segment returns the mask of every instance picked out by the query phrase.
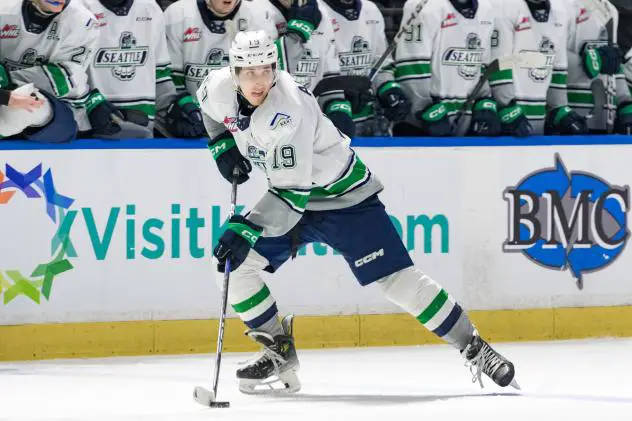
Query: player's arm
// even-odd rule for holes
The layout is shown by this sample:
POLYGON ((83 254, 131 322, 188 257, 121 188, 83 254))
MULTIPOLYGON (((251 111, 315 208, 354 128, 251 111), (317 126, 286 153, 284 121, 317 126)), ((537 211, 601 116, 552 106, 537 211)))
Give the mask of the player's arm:
POLYGON ((168 7, 164 13, 166 40, 167 49, 170 60, 171 76, 175 87, 178 94, 187 91, 184 70, 184 62, 183 51, 184 45, 183 41, 184 33, 184 29, 181 23, 180 9, 175 6, 173 7, 168 7))
MULTIPOLYGON (((156 108, 157 128, 167 136, 187 138, 194 138, 203 136, 205 131, 202 116, 197 103, 192 96, 186 91, 183 74, 175 76, 171 67, 169 40, 166 32, 174 30, 174 25, 168 26, 162 13, 156 5, 158 19, 154 19, 156 25, 155 40, 157 65, 156 72, 156 108), (176 90, 175 79, 179 79, 180 89, 176 90)), ((180 49, 180 53, 175 55, 179 63, 177 67, 182 68, 182 54, 180 49)))
MULTIPOLYGON (((545 123, 545 133, 554 134, 570 135, 587 133, 588 131, 585 119, 571 109, 568 105, 568 95, 567 90, 568 68, 567 43, 568 37, 567 32, 564 37, 560 39, 560 45, 556 46, 553 66, 551 80, 547 94, 547 111, 545 123)), ((568 22, 564 22, 565 30, 569 30, 568 22)))
MULTIPOLYGON (((492 94, 498 105, 498 110, 502 125, 502 130, 504 134, 522 137, 530 134, 532 130, 525 113, 517 103, 515 89, 513 68, 500 70, 490 75, 489 83, 492 94)), ((510 11, 505 8, 503 0, 492 3, 496 12, 494 19, 495 28, 492 34, 490 59, 493 61, 514 55, 515 28, 520 22, 515 22, 510 11)))
MULTIPOLYGON (((397 121, 404 120, 411 111, 411 101, 401 86, 395 79, 395 67, 392 57, 388 56, 385 60, 381 68, 378 72, 373 82, 373 87, 381 109, 385 117, 391 121, 397 121)), ((387 49, 387 43, 385 31, 385 25, 383 16, 374 4, 370 4, 375 11, 374 15, 377 24, 371 26, 375 32, 373 36, 375 47, 373 50, 373 63, 376 63, 387 49)))
POLYGON ((287 33, 281 37, 278 33, 272 19, 268 19, 272 29, 266 30, 273 38, 278 38, 275 42, 278 54, 280 68, 289 72, 296 67, 298 62, 302 56, 304 51, 304 44, 310 39, 313 32, 320 24, 322 19, 322 15, 320 11, 316 0, 305 0, 304 2, 300 1, 294 1, 288 12, 287 33))

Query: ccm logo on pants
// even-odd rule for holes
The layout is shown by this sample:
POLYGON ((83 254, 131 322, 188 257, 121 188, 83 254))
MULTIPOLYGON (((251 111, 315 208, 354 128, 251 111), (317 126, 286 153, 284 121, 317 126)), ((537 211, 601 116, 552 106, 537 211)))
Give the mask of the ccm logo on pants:
POLYGON ((355 267, 360 267, 371 262, 375 260, 379 257, 383 257, 384 255, 384 249, 380 249, 380 250, 373 252, 370 254, 362 258, 355 261, 355 267))

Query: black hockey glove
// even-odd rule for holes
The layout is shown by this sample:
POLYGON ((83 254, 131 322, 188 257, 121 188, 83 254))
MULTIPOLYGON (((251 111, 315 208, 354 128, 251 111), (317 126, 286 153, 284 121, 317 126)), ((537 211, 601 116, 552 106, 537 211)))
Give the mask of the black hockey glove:
POLYGON ((615 122, 614 132, 618 134, 632 135, 632 102, 626 101, 618 105, 617 112, 617 116, 615 122))
POLYGON ((415 118, 421 122, 423 135, 435 137, 444 137, 451 136, 453 131, 446 107, 443 103, 438 103, 427 106, 424 110, 415 112, 415 118))
POLYGON ((122 130, 119 124, 124 118, 123 114, 97 90, 95 88, 89 95, 86 105, 86 109, 90 123, 92 127, 92 132, 93 136, 105 135, 106 136, 114 136, 122 130))
POLYGON ((501 131, 501 122, 497 112, 497 102, 490 98, 482 98, 475 103, 472 112, 472 118, 470 127, 468 133, 471 136, 484 136, 491 137, 500 135, 501 131))
POLYGON ((340 131, 352 139, 355 135, 355 124, 352 118, 352 107, 348 100, 331 100, 325 106, 325 114, 340 131))
POLYGON ((13 84, 11 80, 10 73, 3 64, 0 64, 0 89, 11 89, 13 84))
POLYGON ((381 85, 378 89, 378 93, 377 97, 381 108, 386 118, 391 121, 400 121, 405 119, 411 111, 411 102, 404 92, 399 84, 395 82, 389 81, 381 85))
POLYGON ((552 135, 574 135, 587 134, 588 130, 585 118, 576 113, 569 106, 562 106, 548 112, 545 122, 545 134, 552 135))
POLYGON ((213 253, 218 261, 217 270, 223 272, 225 269, 226 260, 230 258, 230 267, 231 271, 236 270, 245 260, 250 250, 261 235, 263 228, 249 221, 243 215, 234 215, 229 221, 226 229, 220 238, 218 244, 215 248, 213 253))
POLYGON ((533 129, 522 108, 513 100, 509 105, 501 109, 499 113, 499 116, 501 120, 502 130, 502 134, 518 137, 527 137, 532 133, 533 129))
POLYGON ((165 125, 168 132, 174 136, 185 138, 195 138, 204 136, 206 133, 201 113, 198 107, 189 93, 183 92, 177 96, 168 108, 165 120, 165 125))
POLYGON ((580 52, 583 68, 588 77, 593 79, 601 74, 608 75, 613 75, 619 72, 622 62, 622 54, 618 46, 605 46, 587 48, 585 46, 580 52))
POLYGON ((298 0, 294 0, 289 10, 288 15, 287 32, 295 34, 299 36, 303 42, 307 42, 310 38, 313 32, 319 25, 322 19, 322 15, 320 11, 316 0, 306 0, 302 6, 298 5, 302 2, 298 0))
POLYGON ((208 147, 213 157, 222 176, 228 181, 232 183, 235 166, 239 169, 239 175, 236 183, 241 184, 245 182, 249 179, 248 173, 252 172, 252 167, 249 161, 241 155, 237 147, 234 138, 228 130, 221 134, 210 141, 208 147))

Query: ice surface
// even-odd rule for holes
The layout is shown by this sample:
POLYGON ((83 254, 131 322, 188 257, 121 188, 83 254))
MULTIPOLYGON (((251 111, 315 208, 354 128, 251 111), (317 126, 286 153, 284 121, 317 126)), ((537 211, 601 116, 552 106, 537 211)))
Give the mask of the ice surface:
POLYGON ((632 339, 605 339, 581 341, 505 344, 496 344, 498 350, 515 362, 522 392, 497 387, 488 379, 483 390, 471 382, 471 376, 457 352, 446 346, 437 346, 299 351, 303 389, 296 395, 289 397, 246 396, 237 391, 234 374, 239 362, 249 358, 247 354, 226 354, 220 381, 219 399, 231 401, 231 409, 211 409, 200 406, 192 398, 193 386, 200 385, 211 388, 212 355, 47 361, 20 363, 0 363, 0 420, 144 421, 269 420, 299 421, 374 420, 394 421, 481 420, 489 421, 522 420, 536 421, 557 420, 571 421, 582 420, 600 421, 632 419, 632 339))

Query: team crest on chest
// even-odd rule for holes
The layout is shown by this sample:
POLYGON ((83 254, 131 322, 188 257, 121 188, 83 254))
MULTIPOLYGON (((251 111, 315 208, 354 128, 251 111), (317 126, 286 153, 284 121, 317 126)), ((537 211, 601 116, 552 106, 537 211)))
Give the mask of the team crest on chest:
POLYGON ((228 66, 229 62, 229 56, 223 49, 217 48, 212 48, 206 58, 205 63, 186 63, 184 67, 184 71, 186 79, 199 83, 203 81, 209 73, 210 71, 222 68, 228 66))
POLYGON ((137 67, 143 66, 147 63, 149 55, 149 46, 138 46, 136 38, 132 32, 126 31, 121 34, 119 41, 119 46, 110 48, 102 48, 97 51, 94 61, 96 68, 111 68, 112 75, 116 78, 122 81, 130 81, 134 79, 136 75, 137 67))
POLYGON ((372 64, 372 52, 368 41, 360 36, 353 36, 351 44, 351 50, 346 52, 342 52, 339 54, 339 58, 341 73, 345 75, 365 75, 372 64))
POLYGON ((534 82, 541 83, 543 82, 551 75, 555 58, 555 46, 553 42, 547 36, 543 36, 538 50, 545 55, 546 59, 546 66, 541 68, 534 68, 529 71, 529 76, 534 82))
POLYGON ((44 65, 47 61, 46 56, 40 54, 34 49, 30 48, 25 51, 17 61, 10 60, 6 60, 6 64, 9 71, 18 70, 38 66, 44 65))
POLYGON ((316 73, 317 73, 320 61, 318 57, 313 56, 312 50, 308 49, 305 49, 302 55, 297 64, 297 68, 293 75, 296 82, 304 86, 309 86, 313 77, 315 77, 316 73))
POLYGON ((484 49, 482 47, 482 41, 479 35, 475 33, 471 33, 467 35, 465 43, 466 47, 454 47, 447 49, 442 58, 442 64, 449 66, 457 66, 458 74, 463 78, 467 80, 473 80, 479 76, 480 71, 483 60, 484 49))

